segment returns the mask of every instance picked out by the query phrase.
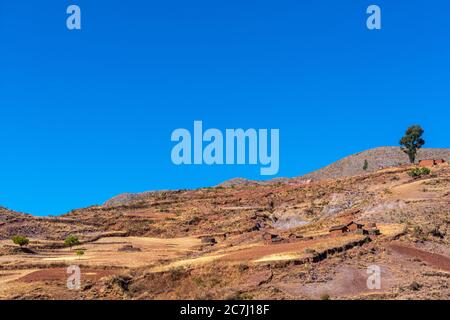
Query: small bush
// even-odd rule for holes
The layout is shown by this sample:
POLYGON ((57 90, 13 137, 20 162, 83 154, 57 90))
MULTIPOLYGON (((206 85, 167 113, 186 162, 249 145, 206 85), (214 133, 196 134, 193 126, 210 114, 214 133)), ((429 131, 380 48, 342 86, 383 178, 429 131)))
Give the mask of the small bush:
POLYGON ((317 253, 315 250, 307 248, 306 250, 305 248, 304 252, 307 254, 316 255, 317 253))
POLYGON ((423 231, 421 227, 419 226, 414 226, 412 234, 415 238, 419 238, 423 235, 423 231))
POLYGON ((243 272, 249 269, 249 266, 243 263, 242 263, 238 265, 238 271, 242 273, 243 272))
POLYGON ((409 288, 413 291, 417 291, 421 289, 419 288, 423 287, 418 283, 414 281, 409 285, 409 288))
POLYGON ((20 247, 27 246, 29 243, 29 239, 23 236, 17 235, 12 238, 13 243, 19 245, 20 247))
POLYGON ((441 238, 442 240, 445 236, 445 233, 439 230, 439 227, 434 227, 433 229, 429 231, 429 234, 433 236, 434 237, 441 238))
POLYGON ((330 300, 330 295, 328 294, 323 294, 320 296, 320 300, 330 300))
POLYGON ((168 272, 171 280, 174 281, 180 280, 185 274, 186 273, 184 268, 182 267, 176 267, 169 269, 168 272))
POLYGON ((86 250, 80 249, 79 249, 75 251, 77 256, 81 257, 82 256, 84 255, 85 251, 86 250))
POLYGON ((416 178, 418 178, 424 175, 430 175, 431 171, 430 169, 426 167, 421 167, 423 168, 417 168, 411 169, 408 173, 411 177, 416 178))

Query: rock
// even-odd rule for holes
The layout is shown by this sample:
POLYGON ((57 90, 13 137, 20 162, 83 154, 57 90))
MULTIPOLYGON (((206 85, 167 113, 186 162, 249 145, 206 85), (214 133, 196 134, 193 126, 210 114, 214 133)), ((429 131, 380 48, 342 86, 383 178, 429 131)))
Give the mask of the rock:
POLYGON ((118 249, 119 252, 139 252, 142 250, 139 248, 133 247, 133 245, 125 245, 118 249))

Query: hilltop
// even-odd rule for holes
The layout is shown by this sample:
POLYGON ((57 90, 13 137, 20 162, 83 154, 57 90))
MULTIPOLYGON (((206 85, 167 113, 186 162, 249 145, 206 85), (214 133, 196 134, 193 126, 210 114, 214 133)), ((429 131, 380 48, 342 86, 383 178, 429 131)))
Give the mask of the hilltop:
MULTIPOLYGON (((353 176, 370 172, 373 172, 383 168, 393 167, 410 164, 408 157, 399 147, 378 147, 348 156, 314 172, 305 175, 301 178, 318 180, 323 179, 332 179, 349 176, 353 176), (367 160, 368 166, 367 170, 363 169, 365 160, 367 160)), ((418 150, 417 157, 417 161, 424 159, 443 159, 448 162, 450 161, 450 148, 424 148, 418 150)))

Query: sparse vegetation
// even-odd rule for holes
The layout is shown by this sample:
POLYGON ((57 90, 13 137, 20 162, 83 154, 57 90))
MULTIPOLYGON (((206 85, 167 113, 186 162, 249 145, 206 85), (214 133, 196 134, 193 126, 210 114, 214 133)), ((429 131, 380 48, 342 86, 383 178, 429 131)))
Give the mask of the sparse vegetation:
POLYGON ((363 169, 365 171, 367 171, 368 167, 368 163, 367 159, 364 160, 363 169))
POLYGON ((418 178, 424 175, 430 175, 431 171, 430 169, 426 167, 421 167, 423 168, 415 168, 411 169, 408 173, 408 175, 414 178, 418 178))
POLYGON ((241 273, 249 269, 249 266, 246 264, 242 263, 238 265, 238 271, 241 273))
POLYGON ((442 230, 441 232, 438 226, 437 226, 435 227, 431 230, 430 229, 429 234, 433 236, 434 237, 436 237, 442 239, 445 237, 445 234, 442 230))
POLYGON ((308 248, 303 251, 307 254, 313 255, 313 256, 317 254, 317 252, 315 250, 308 248))
POLYGON ((409 286, 410 290, 417 291, 421 289, 419 288, 423 287, 418 283, 415 281, 413 281, 409 286))
POLYGON ((412 233, 412 234, 415 238, 419 238, 422 237, 423 233, 423 231, 421 227, 419 226, 414 226, 412 233))
POLYGON ((168 270, 169 274, 172 281, 176 281, 182 278, 185 273, 185 269, 182 267, 175 267, 168 270))

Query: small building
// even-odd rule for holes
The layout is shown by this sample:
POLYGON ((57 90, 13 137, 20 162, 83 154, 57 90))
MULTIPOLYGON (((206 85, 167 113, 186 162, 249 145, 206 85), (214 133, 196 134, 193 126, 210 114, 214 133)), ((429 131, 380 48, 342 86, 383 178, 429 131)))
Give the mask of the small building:
POLYGON ((346 226, 347 227, 349 231, 355 231, 359 229, 362 229, 363 228, 363 224, 360 224, 353 221, 349 222, 346 226))
POLYGON ((329 233, 333 236, 335 236, 346 233, 349 231, 346 225, 336 225, 338 226, 334 226, 329 229, 329 233))
POLYGON ((419 161, 419 166, 425 167, 429 166, 433 166, 445 163, 445 160, 443 159, 424 159, 419 161))
POLYGON ((334 226, 329 229, 329 233, 333 236, 335 236, 343 234, 350 232, 355 232, 355 233, 360 230, 363 230, 364 225, 353 221, 350 221, 349 223, 341 225, 334 226))

